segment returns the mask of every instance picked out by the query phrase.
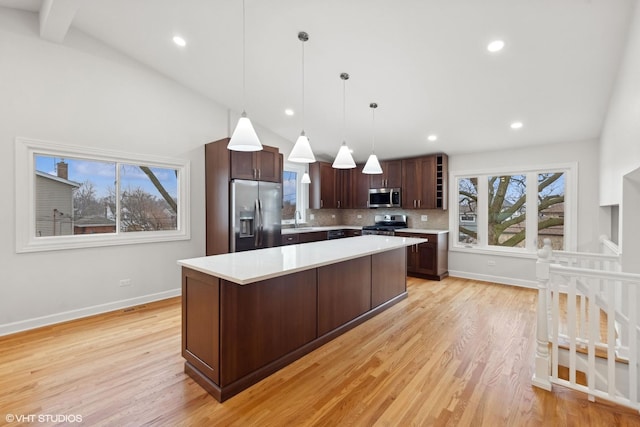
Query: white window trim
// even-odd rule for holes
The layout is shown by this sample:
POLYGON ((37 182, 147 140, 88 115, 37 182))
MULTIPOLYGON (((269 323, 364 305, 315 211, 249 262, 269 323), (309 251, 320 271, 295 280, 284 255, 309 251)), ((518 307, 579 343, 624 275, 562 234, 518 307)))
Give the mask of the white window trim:
MULTIPOLYGON (((302 176, 306 171, 307 166, 304 164, 299 164, 284 161, 283 171, 293 171, 297 173, 297 181, 296 185, 297 197, 297 208, 301 215, 301 219, 299 219, 298 223, 306 223, 306 212, 308 208, 308 199, 309 185, 300 183, 302 176)), ((288 220, 282 219, 281 223, 289 225, 295 223, 295 219, 288 220)))
MULTIPOLYGON (((449 199, 450 212, 449 221, 451 226, 449 251, 502 255, 529 257, 535 257, 537 250, 536 242, 532 239, 527 239, 526 248, 511 248, 487 245, 488 233, 486 225, 487 221, 488 201, 487 197, 479 197, 477 217, 478 231, 478 243, 474 245, 464 245, 458 242, 458 222, 459 214, 458 191, 458 180, 463 178, 480 177, 499 175, 526 175, 549 172, 565 172, 565 232, 564 239, 566 251, 577 251, 578 176, 578 162, 540 165, 533 165, 515 168, 511 167, 490 168, 465 171, 449 171, 449 180, 452 184, 449 199)), ((488 184, 486 179, 478 179, 478 194, 488 194, 488 184)), ((537 187, 527 186, 527 200, 537 200, 537 187)), ((528 215, 526 226, 528 230, 537 229, 537 218, 528 215)))
POLYGON ((20 253, 132 244, 185 240, 190 240, 190 164, 188 160, 166 158, 157 156, 127 153, 88 147, 80 147, 33 139, 18 137, 15 144, 15 206, 16 228, 16 252, 20 253), (141 164, 152 167, 170 168, 178 170, 178 207, 177 230, 147 231, 135 232, 42 237, 36 237, 35 226, 35 155, 84 158, 90 160, 141 164))

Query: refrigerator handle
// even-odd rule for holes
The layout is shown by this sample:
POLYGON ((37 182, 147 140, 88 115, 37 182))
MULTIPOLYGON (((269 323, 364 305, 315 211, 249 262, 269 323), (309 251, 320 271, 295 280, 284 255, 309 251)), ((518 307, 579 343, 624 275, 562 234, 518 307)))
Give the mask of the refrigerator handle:
POLYGON ((263 232, 264 228, 263 221, 263 214, 262 203, 260 199, 258 199, 259 215, 259 244, 262 248, 263 242, 263 232))
POLYGON ((255 201, 254 214, 254 219, 255 217, 253 228, 253 230, 255 238, 254 246, 257 247, 259 246, 259 238, 260 216, 260 212, 259 201, 257 198, 255 201))

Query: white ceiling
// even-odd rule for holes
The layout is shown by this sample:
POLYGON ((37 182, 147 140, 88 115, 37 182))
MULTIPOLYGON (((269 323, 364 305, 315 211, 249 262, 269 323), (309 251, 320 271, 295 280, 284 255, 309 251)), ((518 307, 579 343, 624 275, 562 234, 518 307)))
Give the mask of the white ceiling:
MULTIPOLYGON (((348 72, 351 77, 346 84, 346 139, 357 161, 365 161, 371 149, 372 129, 371 100, 380 104, 375 114, 376 153, 383 159, 444 151, 450 154, 592 139, 600 135, 636 0, 261 0, 246 0, 246 111, 252 120, 293 142, 302 129, 301 100, 302 48, 296 34, 303 29, 311 36, 305 47, 305 88, 306 108, 305 129, 317 157, 332 159, 343 139, 343 87, 340 72, 348 72), (495 38, 503 38, 507 47, 498 54, 487 53, 486 44, 495 38), (508 125, 518 119, 525 125, 516 132, 508 125), (440 136, 436 142, 426 141, 431 132, 440 136), (291 118, 283 113, 287 107, 297 111, 291 118)), ((90 35, 233 110, 242 112, 242 0, 45 0, 51 6, 78 8, 70 26, 90 35), (189 43, 180 49, 171 42, 174 34, 181 34, 189 43)), ((0 5, 39 12, 42 0, 0 0, 0 5)))

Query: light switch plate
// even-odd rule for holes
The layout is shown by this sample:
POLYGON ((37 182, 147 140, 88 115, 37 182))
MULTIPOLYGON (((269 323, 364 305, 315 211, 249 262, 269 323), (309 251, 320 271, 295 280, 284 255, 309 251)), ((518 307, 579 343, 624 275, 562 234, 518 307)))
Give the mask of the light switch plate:
POLYGON ((421 221, 425 222, 428 221, 428 215, 421 215, 421 221))

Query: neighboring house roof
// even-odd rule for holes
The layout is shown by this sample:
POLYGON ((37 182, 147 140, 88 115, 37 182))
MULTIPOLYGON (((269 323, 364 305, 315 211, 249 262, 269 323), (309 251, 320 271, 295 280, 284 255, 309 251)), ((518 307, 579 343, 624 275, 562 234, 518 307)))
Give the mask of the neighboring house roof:
POLYGON ((87 216, 74 220, 74 226, 79 227, 102 226, 115 226, 115 221, 112 220, 103 216, 87 216))
POLYGON ((77 188, 81 186, 81 183, 79 183, 69 180, 58 177, 44 172, 39 171, 35 171, 36 175, 41 177, 55 181, 72 186, 77 188))

